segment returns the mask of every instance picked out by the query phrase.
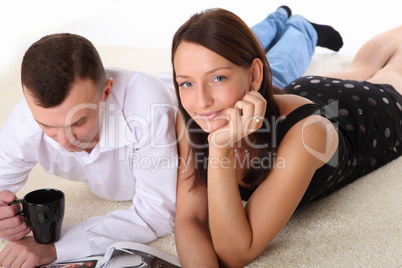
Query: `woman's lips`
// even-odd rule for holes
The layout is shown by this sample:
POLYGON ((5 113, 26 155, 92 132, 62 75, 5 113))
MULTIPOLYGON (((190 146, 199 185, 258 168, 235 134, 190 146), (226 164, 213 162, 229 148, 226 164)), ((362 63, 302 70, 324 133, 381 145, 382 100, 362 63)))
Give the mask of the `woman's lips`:
POLYGON ((213 111, 215 112, 211 112, 199 114, 199 115, 202 119, 210 121, 215 119, 221 112, 222 111, 213 111))

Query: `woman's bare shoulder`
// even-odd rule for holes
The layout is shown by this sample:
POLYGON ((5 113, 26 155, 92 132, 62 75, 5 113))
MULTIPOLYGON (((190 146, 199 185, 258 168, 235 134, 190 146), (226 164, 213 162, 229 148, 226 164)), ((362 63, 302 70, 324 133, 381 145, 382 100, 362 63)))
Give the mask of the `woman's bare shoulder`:
POLYGON ((291 94, 284 94, 282 95, 274 95, 274 100, 277 105, 278 105, 280 114, 282 116, 286 116, 293 111, 303 105, 313 103, 312 101, 303 97, 297 95, 291 94))

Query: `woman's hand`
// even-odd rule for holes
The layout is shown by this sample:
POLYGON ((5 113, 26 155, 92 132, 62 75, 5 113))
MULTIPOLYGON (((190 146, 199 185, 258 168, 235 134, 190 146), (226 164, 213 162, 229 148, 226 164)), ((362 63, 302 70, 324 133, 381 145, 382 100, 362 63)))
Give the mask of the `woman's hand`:
POLYGON ((229 123, 224 127, 218 129, 210 133, 208 137, 209 145, 218 148, 232 147, 235 143, 255 131, 262 126, 266 109, 266 99, 257 91, 249 91, 244 97, 243 99, 238 101, 233 108, 229 108, 225 110, 225 114, 229 123))

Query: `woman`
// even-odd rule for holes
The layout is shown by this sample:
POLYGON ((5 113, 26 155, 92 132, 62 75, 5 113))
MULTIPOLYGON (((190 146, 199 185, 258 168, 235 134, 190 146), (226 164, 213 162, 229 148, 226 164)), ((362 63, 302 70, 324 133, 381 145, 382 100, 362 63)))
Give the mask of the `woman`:
POLYGON ((179 140, 180 163, 176 220, 176 240, 179 257, 184 267, 244 266, 260 253, 284 226, 298 206, 320 198, 400 156, 402 151, 401 111, 402 71, 402 51, 397 49, 402 45, 402 27, 395 28, 371 40, 362 47, 348 70, 323 77, 304 77, 283 88, 289 94, 281 94, 272 85, 272 79, 265 53, 246 24, 231 12, 216 8, 193 16, 175 33, 172 48, 172 58, 176 91, 179 98, 180 115, 177 124, 179 140), (340 80, 344 78, 367 81, 340 80), (243 209, 242 199, 248 202, 243 209))

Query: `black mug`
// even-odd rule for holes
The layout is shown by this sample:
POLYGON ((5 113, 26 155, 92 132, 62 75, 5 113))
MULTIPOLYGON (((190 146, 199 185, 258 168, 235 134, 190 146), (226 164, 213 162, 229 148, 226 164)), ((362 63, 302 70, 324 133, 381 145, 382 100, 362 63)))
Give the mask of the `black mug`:
POLYGON ((39 189, 26 194, 23 199, 18 199, 8 204, 11 205, 17 203, 22 204, 22 210, 18 214, 24 217, 31 228, 36 242, 42 244, 54 243, 60 239, 62 222, 64 217, 65 201, 64 193, 62 191, 55 189, 39 189))

